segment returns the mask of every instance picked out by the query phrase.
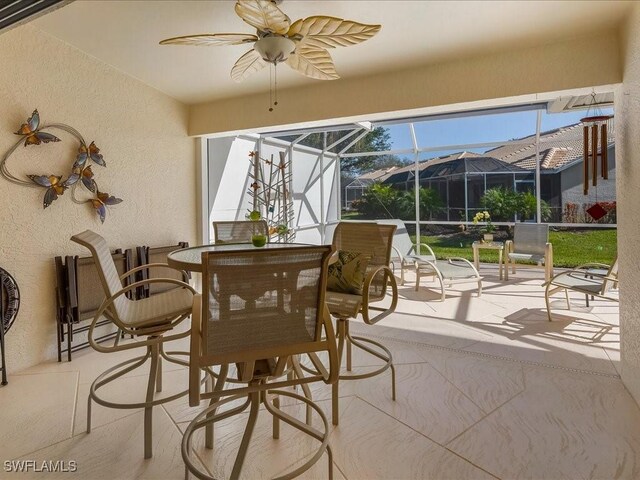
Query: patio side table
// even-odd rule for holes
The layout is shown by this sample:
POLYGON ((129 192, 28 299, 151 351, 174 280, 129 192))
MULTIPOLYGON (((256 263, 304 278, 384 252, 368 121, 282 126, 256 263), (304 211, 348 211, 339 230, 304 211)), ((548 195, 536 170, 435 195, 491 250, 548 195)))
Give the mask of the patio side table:
POLYGON ((499 279, 502 280, 503 278, 503 260, 504 242, 500 242, 496 241, 488 242, 476 241, 472 243, 473 254, 473 258, 475 267, 479 272, 479 249, 485 249, 498 250, 499 279))

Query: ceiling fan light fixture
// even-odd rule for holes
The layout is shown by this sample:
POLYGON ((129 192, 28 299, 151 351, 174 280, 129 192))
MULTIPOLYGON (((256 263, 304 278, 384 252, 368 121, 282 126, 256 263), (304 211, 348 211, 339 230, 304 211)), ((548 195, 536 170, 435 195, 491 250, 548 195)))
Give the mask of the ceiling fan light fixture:
POLYGON ((296 48, 296 43, 288 38, 280 36, 267 36, 260 39, 254 44, 254 48, 262 58, 264 60, 269 63, 276 64, 285 61, 296 48))

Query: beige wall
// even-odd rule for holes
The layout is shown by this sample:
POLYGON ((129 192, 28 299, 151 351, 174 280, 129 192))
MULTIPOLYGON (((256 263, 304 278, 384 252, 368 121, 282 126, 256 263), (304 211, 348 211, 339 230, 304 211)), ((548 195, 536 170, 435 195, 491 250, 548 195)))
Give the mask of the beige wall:
POLYGON ((621 292, 620 321, 621 325, 621 364, 623 381, 638 403, 640 403, 640 288, 640 271, 638 267, 640 263, 640 184, 640 4, 636 4, 622 35, 622 54, 624 69, 623 83, 616 93, 617 114, 616 125, 616 147, 619 157, 617 178, 618 198, 618 227, 621 292))
POLYGON ((189 132, 192 136, 231 131, 245 131, 262 127, 287 126, 301 122, 336 119, 491 99, 619 83, 621 79, 618 36, 615 30, 578 38, 554 44, 500 53, 447 63, 419 67, 409 70, 331 82, 315 82, 309 86, 279 91, 280 106, 273 112, 268 112, 268 95, 261 94, 197 105, 191 108, 189 132))
MULTIPOLYGON (((111 208, 103 226, 88 205, 75 205, 68 192, 45 211, 42 207, 43 191, 17 186, 0 177, 0 265, 15 277, 21 290, 21 309, 16 323, 7 336, 7 352, 10 373, 54 356, 55 347, 54 256, 87 253, 69 241, 70 235, 90 228, 105 236, 111 246, 124 248, 142 244, 161 245, 183 240, 194 242, 196 225, 196 184, 194 140, 187 137, 188 110, 182 104, 27 24, 0 35, 0 153, 4 153, 18 138, 13 134, 36 107, 44 123, 65 122, 80 131, 87 141, 95 140, 104 155, 108 168, 94 167, 97 181, 102 189, 123 199, 123 204, 111 208)), ((10 160, 10 167, 15 173, 68 174, 77 144, 69 135, 60 134, 63 142, 19 149, 10 160)))

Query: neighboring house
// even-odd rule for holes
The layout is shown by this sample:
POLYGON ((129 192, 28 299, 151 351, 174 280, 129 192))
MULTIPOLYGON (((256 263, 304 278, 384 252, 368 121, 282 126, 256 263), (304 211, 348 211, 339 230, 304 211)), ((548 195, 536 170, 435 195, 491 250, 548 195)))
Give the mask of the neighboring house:
MULTIPOLYGON (((585 214, 586 209, 597 202, 612 203, 616 201, 615 178, 615 160, 614 129, 609 129, 608 154, 608 181, 598 177, 598 187, 590 186, 588 196, 583 195, 583 149, 582 124, 580 123, 541 133, 540 137, 541 179, 541 198, 549 204, 552 214, 551 221, 556 222, 568 221, 581 223, 590 221, 589 216, 585 214)), ((536 167, 536 155, 535 134, 519 140, 529 140, 528 144, 500 146, 484 153, 508 163, 534 172, 536 167)), ((533 181, 530 188, 534 188, 533 181)), ((615 222, 615 217, 610 220, 615 222)))
MULTIPOLYGON (((494 148, 484 153, 460 152, 424 161, 418 165, 420 186, 437 189, 448 208, 443 212, 441 220, 456 221, 464 216, 465 209, 472 211, 480 207, 480 199, 486 190, 500 186, 522 191, 535 191, 536 147, 536 136, 532 135, 518 140, 525 143, 508 144, 494 148)), ((598 177, 598 187, 590 186, 588 197, 583 195, 582 124, 576 124, 541 133, 539 146, 541 182, 541 198, 551 206, 551 222, 590 222, 586 209, 597 202, 612 204, 616 201, 615 182, 615 149, 611 130, 608 144, 609 172, 608 181, 598 177)), ((414 189, 415 166, 411 165, 396 170, 391 174, 375 179, 405 190, 414 189)), ((606 222, 615 222, 615 211, 606 222)))
POLYGON ((381 182, 399 168, 393 165, 392 167, 377 170, 358 176, 344 188, 342 199, 343 208, 350 210, 352 202, 361 198, 363 193, 369 186, 375 182, 381 182))

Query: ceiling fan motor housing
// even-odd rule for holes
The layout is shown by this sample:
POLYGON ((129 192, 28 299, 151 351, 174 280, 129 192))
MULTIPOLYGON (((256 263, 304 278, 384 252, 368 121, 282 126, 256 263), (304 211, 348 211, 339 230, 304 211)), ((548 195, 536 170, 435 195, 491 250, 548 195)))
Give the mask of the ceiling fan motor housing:
POLYGON ((285 61, 288 57, 295 49, 296 45, 294 41, 286 37, 280 36, 266 36, 261 38, 254 44, 254 48, 266 62, 274 64, 285 61))

